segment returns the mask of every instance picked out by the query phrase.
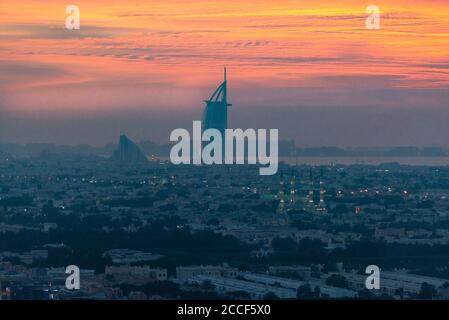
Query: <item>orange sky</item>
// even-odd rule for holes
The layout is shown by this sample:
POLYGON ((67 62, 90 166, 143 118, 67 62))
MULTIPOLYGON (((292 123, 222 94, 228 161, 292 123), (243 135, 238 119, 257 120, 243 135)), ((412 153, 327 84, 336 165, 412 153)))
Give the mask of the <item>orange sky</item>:
POLYGON ((367 2, 358 0, 284 1, 223 1, 198 0, 130 1, 78 0, 72 3, 56 0, 1 0, 0 8, 0 112, 23 114, 65 111, 170 110, 185 108, 201 111, 202 103, 219 83, 223 66, 227 64, 229 72, 230 98, 236 106, 292 106, 329 105, 401 107, 408 106, 446 106, 449 81, 449 2, 445 0, 371 0, 367 2), (70 4, 78 5, 81 11, 81 30, 65 30, 65 7, 70 4), (381 30, 367 30, 365 26, 365 8, 373 3, 381 9, 381 30))

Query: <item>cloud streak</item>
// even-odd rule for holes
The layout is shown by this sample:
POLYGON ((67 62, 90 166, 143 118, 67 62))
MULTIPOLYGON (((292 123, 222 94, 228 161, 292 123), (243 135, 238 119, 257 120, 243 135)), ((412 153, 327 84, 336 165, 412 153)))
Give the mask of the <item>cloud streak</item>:
POLYGON ((221 70, 224 64, 229 66, 230 94, 234 104, 251 108, 323 106, 337 107, 343 105, 355 108, 395 108, 443 106, 447 97, 444 93, 449 85, 449 3, 445 1, 403 0, 384 0, 381 5, 381 30, 365 29, 365 8, 357 0, 331 0, 300 2, 291 0, 275 1, 248 0, 239 2, 195 0, 139 1, 132 5, 125 1, 77 0, 81 10, 81 29, 69 31, 64 28, 65 2, 45 0, 41 1, 19 0, 2 6, 0 17, 0 89, 2 111, 24 116, 32 112, 49 113, 57 111, 68 115, 72 112, 102 112, 135 110, 172 113, 184 109, 201 111, 203 100, 221 79, 221 70))

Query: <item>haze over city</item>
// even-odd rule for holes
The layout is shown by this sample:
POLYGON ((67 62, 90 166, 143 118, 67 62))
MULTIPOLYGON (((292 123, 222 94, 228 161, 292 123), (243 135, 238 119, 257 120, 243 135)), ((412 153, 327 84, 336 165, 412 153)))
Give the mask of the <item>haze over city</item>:
MULTIPOLYGON (((449 0, 329 0, 313 1, 135 0, 76 0, 72 3, 58 0, 1 0, 0 11, 0 316, 12 300, 115 301, 124 318, 136 313, 136 303, 128 313, 125 301, 142 300, 145 310, 171 318, 226 318, 234 315, 279 318, 280 311, 295 316, 309 304, 314 315, 328 309, 304 300, 340 300, 344 317, 353 314, 343 300, 449 300, 449 0)), ((332 312, 336 314, 337 303, 332 303, 332 312)))
POLYGON ((375 1, 381 10, 381 30, 367 30, 365 26, 365 4, 355 1, 247 1, 243 3, 231 3, 224 1, 137 1, 131 4, 125 1, 77 1, 81 14, 81 30, 67 30, 64 25, 66 1, 21 1, 0 5, 0 143, 105 144, 116 140, 120 133, 125 132, 137 140, 148 139, 166 144, 171 130, 178 127, 190 128, 192 120, 201 119, 205 99, 221 80, 223 66, 228 65, 229 100, 234 106, 229 109, 229 127, 279 128, 281 138, 296 139, 298 146, 350 146, 435 145, 448 146, 449 112, 447 108, 449 76, 449 4, 445 1, 375 1))

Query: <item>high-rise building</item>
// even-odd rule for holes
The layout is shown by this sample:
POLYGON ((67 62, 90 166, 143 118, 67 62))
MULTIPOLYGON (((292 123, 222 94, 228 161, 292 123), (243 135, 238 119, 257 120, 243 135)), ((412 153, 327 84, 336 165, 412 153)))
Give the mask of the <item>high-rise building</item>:
POLYGON ((228 113, 227 115, 228 108, 232 104, 228 104, 227 97, 227 83, 226 68, 224 68, 224 80, 222 84, 216 89, 212 95, 209 100, 205 100, 206 106, 203 115, 203 131, 209 129, 216 129, 220 131, 224 142, 224 135, 228 125, 228 113))
POLYGON ((145 155, 138 146, 125 135, 121 135, 120 138, 119 144, 117 148, 114 152, 111 159, 117 162, 124 164, 133 164, 146 163, 147 159, 145 155))

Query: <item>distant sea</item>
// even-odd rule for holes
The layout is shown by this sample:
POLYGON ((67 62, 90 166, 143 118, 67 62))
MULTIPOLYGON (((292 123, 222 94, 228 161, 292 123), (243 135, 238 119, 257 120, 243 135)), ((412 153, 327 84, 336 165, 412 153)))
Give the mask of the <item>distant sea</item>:
MULTIPOLYGON (((314 166, 321 165, 351 165, 355 164, 366 165, 378 165, 386 163, 398 163, 402 165, 419 166, 449 166, 449 156, 427 157, 373 157, 349 157, 351 156, 343 157, 321 157, 280 157, 278 161, 293 165, 297 162, 300 165, 310 165, 314 166)), ((170 157, 155 157, 160 160, 170 161, 170 157)), ((151 161, 151 156, 147 158, 151 161)))
POLYGON ((334 164, 349 165, 355 164, 368 165, 378 165, 384 163, 398 163, 403 165, 420 166, 449 166, 449 157, 445 156, 441 156, 437 157, 297 157, 299 158, 291 157, 282 157, 278 160, 293 165, 297 160, 298 165, 330 165, 334 164))

